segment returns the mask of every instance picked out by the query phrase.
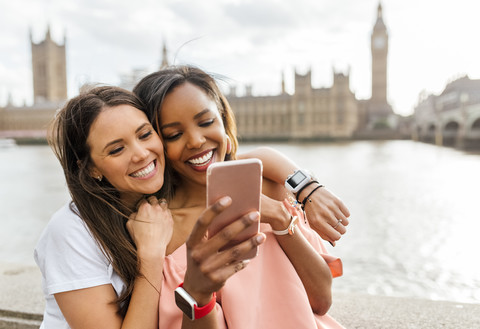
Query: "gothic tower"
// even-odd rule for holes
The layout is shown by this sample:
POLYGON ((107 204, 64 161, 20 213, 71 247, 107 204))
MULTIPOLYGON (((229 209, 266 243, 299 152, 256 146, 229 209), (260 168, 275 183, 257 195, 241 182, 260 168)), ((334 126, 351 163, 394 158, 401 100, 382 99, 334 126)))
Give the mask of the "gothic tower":
POLYGON ((374 103, 387 103, 387 66, 388 44, 388 36, 385 24, 384 25, 382 14, 382 5, 379 3, 377 11, 377 19, 372 32, 371 39, 372 67, 372 91, 371 98, 374 103))
POLYGON ((53 103, 65 101, 67 97, 66 57, 65 44, 66 46, 66 37, 64 37, 64 44, 60 45, 51 40, 50 30, 49 26, 44 40, 37 44, 33 42, 32 34, 30 30, 30 37, 32 57, 33 88, 34 92, 34 103, 53 102, 53 103))
POLYGON ((160 69, 165 68, 169 66, 168 57, 167 48, 165 42, 163 43, 162 54, 162 60, 161 64, 160 69))
POLYGON ((387 66, 388 44, 388 36, 387 29, 383 20, 382 9, 381 3, 379 3, 377 10, 377 17, 371 36, 372 74, 371 98, 369 101, 369 107, 368 112, 369 116, 369 120, 371 124, 375 121, 385 119, 388 115, 393 114, 392 109, 387 100, 387 66))

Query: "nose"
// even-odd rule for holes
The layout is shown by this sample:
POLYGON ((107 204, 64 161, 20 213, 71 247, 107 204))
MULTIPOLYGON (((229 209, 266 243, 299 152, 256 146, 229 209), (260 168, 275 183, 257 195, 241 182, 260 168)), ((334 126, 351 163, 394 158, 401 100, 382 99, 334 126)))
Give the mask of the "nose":
POLYGON ((206 140, 203 134, 198 130, 195 130, 188 133, 187 148, 192 149, 200 148, 205 142, 206 140))
POLYGON ((132 148, 132 161, 137 162, 142 161, 146 158, 147 158, 149 154, 149 150, 143 145, 139 143, 135 143, 132 148))

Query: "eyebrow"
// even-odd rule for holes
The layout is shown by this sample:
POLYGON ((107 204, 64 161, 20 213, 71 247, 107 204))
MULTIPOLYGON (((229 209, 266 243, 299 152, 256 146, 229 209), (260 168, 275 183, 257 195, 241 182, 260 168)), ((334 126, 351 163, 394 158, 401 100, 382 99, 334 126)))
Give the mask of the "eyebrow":
MULTIPOLYGON (((211 112, 212 112, 209 108, 205 109, 195 115, 194 115, 193 119, 195 120, 201 117, 205 114, 211 112)), ((161 126, 160 129, 161 130, 162 130, 169 127, 180 125, 180 122, 173 122, 161 126)))
MULTIPOLYGON (((122 139, 118 139, 111 141, 105 145, 105 146, 102 151, 102 152, 110 146, 117 143, 122 141, 122 139)), ((146 126, 150 125, 150 123, 144 123, 138 127, 135 131, 135 133, 137 133, 143 129, 146 126)))

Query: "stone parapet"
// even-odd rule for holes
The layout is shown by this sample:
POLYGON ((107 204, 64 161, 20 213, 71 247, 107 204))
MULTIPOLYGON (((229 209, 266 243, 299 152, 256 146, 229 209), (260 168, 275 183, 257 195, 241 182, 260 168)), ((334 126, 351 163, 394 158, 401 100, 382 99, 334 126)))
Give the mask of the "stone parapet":
MULTIPOLYGON (((441 301, 434 301, 421 299, 365 295, 335 292, 333 306, 328 313, 347 328, 362 329, 413 328, 429 329, 438 328, 480 328, 480 304, 471 304, 441 301)), ((0 329, 28 329, 39 328, 43 314, 44 302, 41 287, 41 274, 35 266, 29 266, 10 264, 0 264, 0 329)))

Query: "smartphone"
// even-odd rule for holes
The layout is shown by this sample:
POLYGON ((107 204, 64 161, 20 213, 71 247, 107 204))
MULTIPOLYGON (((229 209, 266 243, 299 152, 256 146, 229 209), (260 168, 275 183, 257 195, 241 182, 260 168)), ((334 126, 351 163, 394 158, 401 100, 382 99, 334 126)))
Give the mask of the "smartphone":
MULTIPOLYGON (((207 170, 207 207, 213 204, 222 197, 227 196, 231 197, 232 203, 226 210, 214 218, 208 229, 208 237, 212 237, 224 227, 248 213, 252 211, 256 211, 260 212, 260 201, 262 182, 262 162, 258 159, 247 159, 243 160, 234 160, 215 163, 209 166, 207 170)), ((224 247, 225 249, 242 242, 250 238, 259 232, 259 221, 251 225, 241 232, 228 244, 224 247)), ((241 259, 250 259, 257 255, 258 249, 257 247, 241 259)))

